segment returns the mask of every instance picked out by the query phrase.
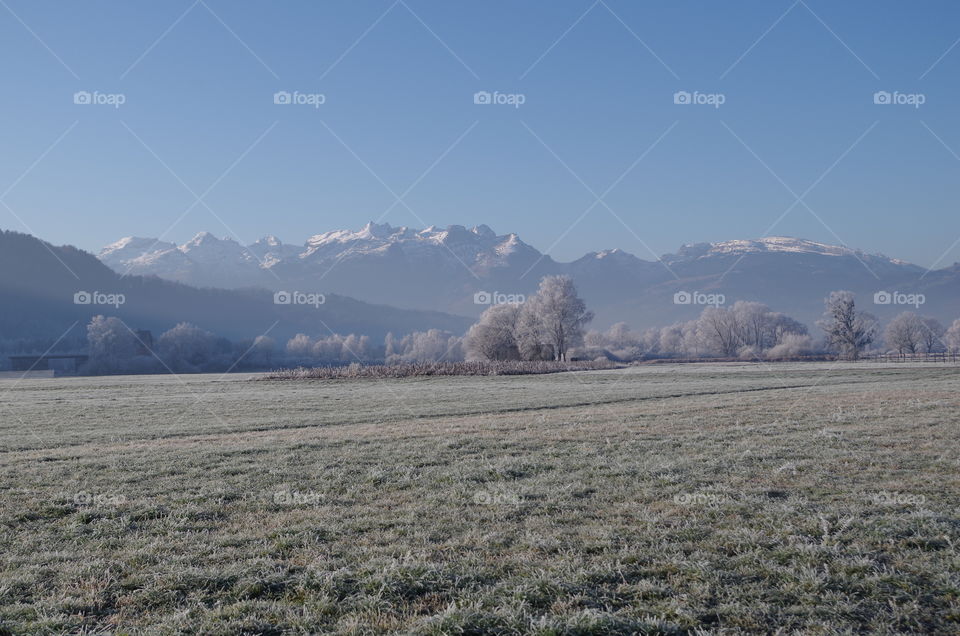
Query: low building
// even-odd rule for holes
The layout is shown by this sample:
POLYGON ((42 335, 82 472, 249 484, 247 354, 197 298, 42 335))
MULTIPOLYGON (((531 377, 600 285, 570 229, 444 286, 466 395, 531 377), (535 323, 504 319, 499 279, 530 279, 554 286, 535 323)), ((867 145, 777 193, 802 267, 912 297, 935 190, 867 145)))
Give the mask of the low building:
POLYGON ((50 370, 68 373, 76 373, 79 369, 90 358, 85 354, 37 354, 35 355, 13 355, 9 356, 12 370, 21 372, 32 371, 43 371, 50 370))

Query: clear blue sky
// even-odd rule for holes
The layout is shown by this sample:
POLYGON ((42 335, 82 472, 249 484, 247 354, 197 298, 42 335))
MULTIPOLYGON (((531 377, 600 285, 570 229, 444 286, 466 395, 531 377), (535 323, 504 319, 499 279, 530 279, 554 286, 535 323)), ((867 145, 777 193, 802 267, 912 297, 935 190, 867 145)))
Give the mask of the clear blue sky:
POLYGON ((4 84, 0 110, 0 201, 0 226, 32 233, 45 239, 93 250, 124 235, 161 236, 181 243, 202 229, 248 242, 271 233, 292 244, 329 229, 359 227, 370 219, 408 226, 486 223, 500 233, 513 232, 562 261, 589 251, 619 247, 643 257, 672 251, 681 243, 786 234, 882 252, 929 266, 960 261, 958 205, 960 190, 960 45, 960 5, 954 0, 916 2, 792 0, 717 2, 593 0, 464 2, 413 0, 246 2, 175 0, 164 2, 5 0, 0 5, 0 62, 4 84), (481 90, 523 94, 524 105, 475 105, 472 94, 481 90), (878 90, 924 95, 924 105, 875 105, 873 95, 878 90), (322 106, 273 104, 279 90, 324 94, 322 106), (679 90, 724 94, 723 106, 674 104, 679 90), (124 94, 123 106, 73 104, 76 91, 124 94), (646 152, 603 200, 569 230, 593 203, 603 193, 646 152), (379 180, 405 199, 385 214, 396 199, 379 180), (812 184, 804 199, 772 226, 812 184), (204 202, 183 213, 208 189, 204 202))

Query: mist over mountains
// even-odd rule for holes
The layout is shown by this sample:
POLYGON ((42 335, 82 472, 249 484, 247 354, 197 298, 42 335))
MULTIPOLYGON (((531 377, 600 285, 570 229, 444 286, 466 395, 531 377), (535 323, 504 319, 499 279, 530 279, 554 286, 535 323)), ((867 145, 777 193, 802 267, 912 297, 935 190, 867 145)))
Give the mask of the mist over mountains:
POLYGON ((533 294, 543 275, 569 273, 596 318, 590 327, 600 329, 623 320, 636 330, 697 318, 708 302, 760 301, 807 324, 814 333, 828 292, 842 288, 856 292, 859 306, 887 320, 904 311, 916 311, 948 323, 960 316, 960 265, 932 271, 893 258, 800 239, 779 237, 686 245, 658 260, 645 260, 619 249, 590 253, 570 263, 557 262, 512 234, 498 235, 487 226, 415 229, 370 223, 357 231, 341 230, 315 235, 298 247, 269 236, 248 246, 204 232, 182 246, 147 238, 124 238, 106 247, 98 257, 70 246, 58 247, 26 234, 0 231, 0 339, 57 338, 76 322, 74 337, 81 338, 84 325, 96 314, 118 316, 132 327, 161 333, 183 320, 227 338, 243 340, 268 332, 281 342, 300 332, 316 336, 356 333, 381 341, 386 333, 402 334, 436 328, 461 335, 490 303, 516 300, 533 294), (124 302, 118 306, 78 301, 76 294, 123 294, 124 302), (277 302, 275 294, 323 295, 323 305, 277 302), (922 304, 905 304, 920 297, 922 304))
POLYGON ((365 302, 476 317, 498 293, 507 297, 532 294, 542 275, 570 274, 584 298, 597 315, 596 328, 624 320, 638 329, 696 317, 703 310, 703 298, 761 301, 812 326, 823 310, 823 299, 831 290, 846 289, 856 292, 861 305, 884 319, 909 309, 948 320, 960 316, 960 265, 932 271, 894 258, 796 238, 778 237, 686 245, 658 260, 646 260, 619 249, 591 252, 570 263, 558 262, 523 241, 515 233, 499 235, 486 225, 417 229, 370 223, 358 230, 336 230, 312 236, 301 245, 287 245, 272 235, 247 246, 203 232, 183 245, 136 237, 124 238, 104 248, 98 258, 117 272, 151 276, 195 286, 235 289, 257 287, 275 290, 299 289, 349 296, 365 302), (921 294, 925 303, 921 307, 900 305, 896 294, 921 294))
POLYGON ((0 230, 0 340, 49 338, 51 342, 62 335, 73 340, 84 339, 86 325, 93 316, 100 314, 121 318, 131 329, 148 329, 157 335, 180 322, 189 322, 220 336, 239 340, 250 339, 268 332, 273 338, 286 339, 300 332, 318 335, 359 332, 380 339, 391 330, 401 333, 437 328, 460 333, 470 325, 469 319, 435 312, 407 310, 369 304, 332 293, 324 295, 323 304, 276 304, 273 292, 266 289, 229 289, 199 288, 153 276, 121 275, 107 267, 93 255, 70 246, 54 246, 29 235, 0 230))

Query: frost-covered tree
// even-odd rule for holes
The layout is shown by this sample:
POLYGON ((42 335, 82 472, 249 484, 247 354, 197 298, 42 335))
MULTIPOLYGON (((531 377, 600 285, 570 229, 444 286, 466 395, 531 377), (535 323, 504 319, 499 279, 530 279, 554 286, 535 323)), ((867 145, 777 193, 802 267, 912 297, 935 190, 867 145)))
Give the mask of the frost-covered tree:
POLYGON ((716 354, 727 357, 736 356, 743 345, 740 338, 740 328, 738 324, 736 314, 730 309, 719 307, 707 307, 702 313, 698 322, 698 329, 701 339, 709 350, 716 354))
POLYGON ((395 342, 395 338, 392 332, 387 332, 385 339, 385 358, 388 359, 395 355, 396 351, 395 342))
POLYGON ((960 319, 956 319, 945 333, 944 341, 950 353, 960 353, 960 319))
POLYGON ((330 336, 321 339, 317 339, 314 343, 312 351, 315 359, 328 362, 333 361, 340 361, 343 350, 343 344, 344 338, 338 334, 331 334, 330 336))
POLYGON ((900 355, 916 353, 922 342, 922 332, 924 327, 920 319, 914 312, 903 312, 894 318, 887 326, 884 332, 884 339, 887 347, 895 349, 900 355))
POLYGON ((590 331, 583 336, 583 346, 576 349, 576 356, 592 359, 601 358, 613 358, 625 361, 638 360, 647 355, 657 353, 660 349, 660 329, 654 328, 648 329, 641 334, 634 331, 624 322, 614 323, 606 332, 590 331))
MULTIPOLYGON (((338 334, 331 334, 324 338, 312 338, 304 334, 298 334, 287 342, 285 349, 287 356, 301 362, 329 363, 367 361, 375 355, 369 336, 352 334, 345 336, 338 334)), ((392 350, 392 333, 388 335, 388 351, 392 350)))
POLYGON ((188 323, 184 322, 161 334, 158 343, 159 355, 170 368, 179 372, 194 372, 200 370, 209 363, 216 347, 216 338, 213 334, 188 323))
POLYGON ((854 294, 848 291, 833 291, 825 300, 826 311, 823 318, 817 323, 825 332, 829 346, 846 358, 856 360, 860 355, 875 339, 877 330, 877 319, 867 312, 859 312, 856 308, 854 294))
POLYGON ((343 341, 340 356, 341 361, 357 362, 368 360, 371 354, 370 347, 370 341, 368 336, 358 336, 354 334, 349 334, 343 341))
POLYGON ((590 330, 584 334, 584 347, 594 349, 603 348, 608 345, 608 340, 606 334, 595 330, 590 330))
POLYGON ((360 358, 364 360, 370 359, 375 355, 370 337, 366 335, 361 335, 358 342, 358 349, 357 353, 360 358))
POLYGON ((814 350, 813 338, 807 334, 795 333, 785 333, 779 340, 777 344, 765 352, 765 357, 772 360, 793 358, 797 356, 808 354, 814 350))
POLYGON ((550 345, 555 360, 566 360, 569 348, 582 343, 583 329, 593 318, 593 313, 588 310, 583 300, 579 298, 572 279, 568 276, 547 276, 541 280, 537 294, 525 303, 521 312, 521 328, 524 338, 521 342, 521 349, 525 348, 529 351, 534 348, 541 354, 543 350, 542 345, 550 345))
POLYGON ((794 334, 803 335, 807 333, 807 329, 804 325, 784 314, 772 311, 767 305, 758 302, 738 301, 732 307, 734 326, 738 335, 741 347, 748 347, 756 351, 761 352, 778 345, 787 334, 794 334))
POLYGON ((416 332, 412 334, 412 346, 409 354, 415 361, 451 361, 462 360, 462 350, 460 345, 461 339, 448 332, 436 329, 431 329, 426 332, 416 332))
MULTIPOLYGON (((757 359, 763 357, 767 351, 783 343, 788 335, 807 335, 807 329, 803 324, 758 302, 738 301, 731 307, 707 307, 697 322, 696 332, 700 342, 689 341, 688 349, 704 348, 713 354, 729 357, 738 356, 744 359, 757 359)), ((661 334, 673 348, 679 333, 675 327, 661 334)), ((791 345, 796 346, 800 341, 791 338, 791 345)))
POLYGON ((746 347, 756 350, 762 350, 773 346, 773 328, 772 313, 767 305, 757 302, 737 301, 731 309, 732 317, 732 326, 735 332, 740 348, 746 347))
POLYGON ((704 353, 706 346, 704 342, 698 326, 698 321, 692 320, 683 324, 683 355, 687 356, 698 357, 704 353))
POLYGON ((385 361, 389 364, 411 362, 459 361, 464 359, 464 355, 462 344, 463 339, 448 332, 436 329, 431 329, 426 332, 415 332, 405 336, 398 341, 394 341, 394 354, 385 361))
POLYGON ((255 338, 250 350, 249 356, 252 363, 256 365, 266 365, 268 366, 272 364, 273 356, 276 346, 276 341, 271 337, 264 335, 260 335, 255 338))
POLYGON ((945 350, 946 346, 943 339, 947 330, 939 321, 932 317, 920 317, 920 322, 922 327, 921 334, 921 350, 926 353, 941 352, 945 350))
POLYGON ((674 355, 681 356, 686 354, 684 343, 684 323, 676 323, 662 328, 661 327, 659 339, 659 349, 661 354, 669 356, 674 355))
MULTIPOLYGON (((808 329, 806 325, 784 314, 777 312, 772 312, 769 317, 771 329, 773 346, 784 344, 788 337, 793 346, 802 341, 792 336, 808 336, 808 329)), ((812 345, 812 337, 810 341, 812 345)))
POLYGON ((517 329, 521 311, 520 306, 515 304, 499 304, 490 307, 484 311, 478 322, 471 327, 466 336, 466 347, 468 357, 472 359, 485 360, 520 360, 520 352, 517 337, 517 329))
POLYGON ((314 343, 312 339, 307 335, 302 333, 298 333, 286 343, 285 350, 288 356, 300 359, 306 359, 311 357, 314 343))
POLYGON ((535 306, 535 299, 530 299, 522 308, 519 315, 516 328, 516 338, 521 360, 554 360, 555 356, 553 344, 549 344, 550 337, 548 333, 544 322, 535 306))
POLYGON ((137 353, 140 345, 136 335, 118 318, 99 315, 92 318, 87 328, 87 338, 89 349, 89 369, 95 373, 113 373, 126 370, 137 353))
POLYGON ((605 346, 615 349, 622 349, 633 346, 637 346, 640 341, 625 322, 618 322, 611 326, 607 331, 605 335, 605 346))

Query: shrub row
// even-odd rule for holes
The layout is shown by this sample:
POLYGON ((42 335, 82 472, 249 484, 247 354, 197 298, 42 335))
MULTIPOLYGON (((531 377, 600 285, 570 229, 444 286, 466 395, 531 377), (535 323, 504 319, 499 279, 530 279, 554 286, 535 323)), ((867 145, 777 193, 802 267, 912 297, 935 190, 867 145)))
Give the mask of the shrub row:
POLYGON ((560 362, 550 361, 482 361, 460 362, 430 362, 381 365, 364 365, 357 363, 347 366, 283 369, 272 372, 258 378, 270 380, 303 379, 397 378, 427 376, 484 376, 542 374, 572 371, 610 369, 622 366, 606 360, 591 361, 560 362))

